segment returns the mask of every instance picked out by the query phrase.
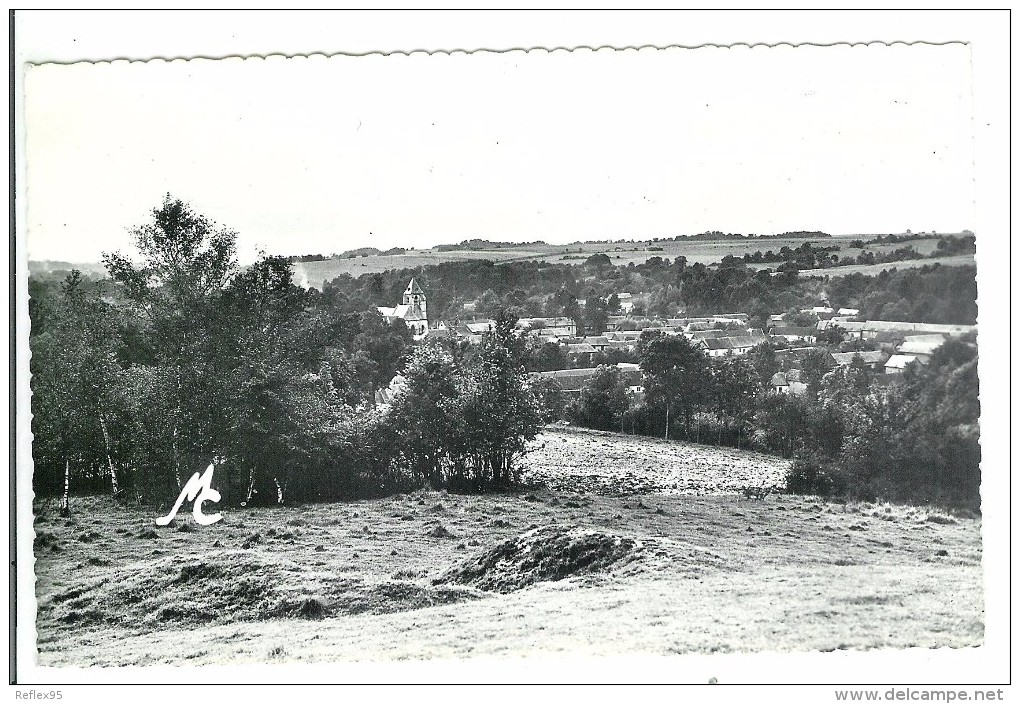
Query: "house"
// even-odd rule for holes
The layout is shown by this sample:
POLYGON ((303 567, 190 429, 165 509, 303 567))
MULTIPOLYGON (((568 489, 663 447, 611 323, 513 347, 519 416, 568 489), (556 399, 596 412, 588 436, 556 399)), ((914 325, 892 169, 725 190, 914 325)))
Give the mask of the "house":
POLYGON ((944 344, 947 339, 941 335, 918 335, 905 337, 903 342, 896 347, 896 351, 901 354, 917 356, 918 361, 922 363, 926 363, 930 360, 936 349, 944 344))
POLYGON ((785 373, 781 372, 777 372, 772 377, 770 381, 770 386, 775 394, 785 394, 789 393, 789 382, 785 373))
POLYGON ((596 351, 604 351, 609 345, 609 339, 605 336, 589 336, 583 338, 582 342, 591 346, 596 351))
POLYGON ((714 339, 733 336, 733 332, 728 330, 716 329, 711 329, 707 330, 697 330, 686 333, 686 336, 693 341, 698 341, 710 339, 714 339))
POLYGON ((854 317, 858 316, 860 312, 859 309, 843 308, 838 309, 836 314, 839 316, 843 316, 854 317))
POLYGON ((831 356, 838 366, 846 366, 850 365, 855 357, 859 357, 864 364, 875 371, 881 370, 889 357, 890 356, 881 351, 865 351, 859 352, 832 353, 831 356))
POLYGON ((790 372, 778 372, 770 379, 770 386, 773 392, 778 395, 787 394, 797 396, 803 396, 807 391, 807 385, 799 381, 799 375, 795 375, 790 372))
POLYGON ((697 344, 706 350, 706 354, 710 357, 715 357, 746 354, 766 340, 762 333, 728 337, 713 338, 699 341, 697 344))
POLYGON ((567 344, 567 353, 571 355, 579 355, 577 356, 587 355, 587 361, 591 363, 592 357, 597 350, 591 345, 587 343, 567 344))
POLYGON ((484 334, 491 331, 495 328, 495 321, 488 319, 475 320, 459 323, 456 328, 456 333, 460 336, 467 339, 470 344, 481 344, 484 334))
POLYGON ((625 292, 616 294, 620 303, 621 309, 624 313, 629 313, 632 311, 635 302, 631 293, 625 292))
POLYGON ((910 364, 918 361, 917 357, 913 355, 907 355, 897 354, 891 356, 886 362, 884 366, 886 374, 901 374, 906 367, 910 364))
POLYGON ((809 327, 777 326, 769 329, 769 336, 774 339, 778 338, 786 340, 788 342, 803 342, 811 344, 815 342, 817 338, 817 329, 809 327))
POLYGON ((401 304, 392 308, 388 307, 377 307, 378 312, 386 319, 387 323, 392 323, 397 320, 403 320, 417 341, 424 338, 428 332, 427 304, 426 296, 413 277, 404 291, 401 304))

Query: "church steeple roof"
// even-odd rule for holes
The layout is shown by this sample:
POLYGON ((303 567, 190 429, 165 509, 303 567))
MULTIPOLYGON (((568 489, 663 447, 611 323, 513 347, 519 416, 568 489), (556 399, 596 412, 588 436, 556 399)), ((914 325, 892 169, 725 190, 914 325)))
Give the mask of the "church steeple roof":
POLYGON ((422 294, 424 293, 413 277, 409 283, 407 289, 405 290, 405 294, 422 294))

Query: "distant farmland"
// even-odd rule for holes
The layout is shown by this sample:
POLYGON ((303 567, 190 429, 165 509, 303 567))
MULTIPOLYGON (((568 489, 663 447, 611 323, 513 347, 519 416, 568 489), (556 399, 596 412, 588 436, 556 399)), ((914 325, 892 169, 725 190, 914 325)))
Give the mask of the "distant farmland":
POLYGON ((927 265, 938 264, 945 266, 956 266, 975 265, 974 254, 964 254, 932 259, 912 259, 882 264, 860 265, 852 265, 834 268, 824 269, 805 270, 800 272, 800 276, 842 276, 857 273, 869 276, 874 276, 884 270, 899 269, 899 270, 917 268, 927 265))
MULTIPOLYGON (((807 242, 820 246, 839 246, 838 256, 856 257, 863 249, 850 247, 849 243, 856 239, 868 240, 869 236, 850 236, 835 236, 830 239, 792 239, 768 238, 710 241, 697 240, 549 245, 539 244, 491 249, 440 251, 436 249, 409 250, 403 254, 387 255, 374 255, 306 262, 296 262, 293 266, 296 283, 317 288, 343 274, 354 276, 396 269, 408 269, 453 261, 485 259, 498 263, 514 261, 538 261, 568 264, 582 264, 591 254, 606 253, 615 265, 640 264, 655 256, 671 260, 679 256, 685 256, 689 263, 716 264, 728 255, 740 257, 747 253, 772 251, 777 252, 784 246, 794 249, 807 242)), ((857 265, 814 271, 829 276, 856 273, 874 274, 889 268, 911 268, 937 262, 947 266, 973 264, 973 255, 960 255, 933 260, 923 259, 872 265, 857 265)), ((76 268, 89 275, 105 276, 105 269, 100 263, 76 263, 49 261, 29 261, 29 274, 60 273, 76 268)), ((865 249, 879 255, 909 245, 925 256, 936 250, 937 239, 923 239, 914 241, 868 245, 865 249)), ((752 265, 758 268, 775 268, 780 262, 752 265)))
MULTIPOLYGON (((715 264, 728 255, 740 257, 747 253, 772 251, 777 252, 784 246, 794 249, 807 242, 821 246, 840 246, 838 255, 855 257, 863 250, 849 247, 849 243, 855 239, 868 239, 868 236, 835 236, 830 239, 792 239, 768 238, 710 241, 696 240, 575 244, 565 245, 532 245, 499 249, 440 251, 433 249, 413 250, 397 255, 377 255, 309 262, 294 263, 295 281, 304 285, 321 288, 323 283, 346 273, 356 277, 369 273, 431 265, 453 261, 485 259, 498 263, 514 261, 539 261, 579 265, 589 256, 598 253, 606 253, 615 265, 639 264, 654 256, 671 260, 679 256, 685 256, 689 263, 715 264)), ((911 260, 882 265, 850 266, 824 271, 829 275, 849 274, 853 272, 874 273, 889 268, 910 268, 937 261, 947 265, 973 264, 973 258, 970 254, 936 260, 911 260)), ((868 245, 865 249, 880 254, 910 245, 924 256, 935 251, 937 241, 933 238, 906 242, 868 245)), ((776 267, 778 262, 758 266, 776 267)))

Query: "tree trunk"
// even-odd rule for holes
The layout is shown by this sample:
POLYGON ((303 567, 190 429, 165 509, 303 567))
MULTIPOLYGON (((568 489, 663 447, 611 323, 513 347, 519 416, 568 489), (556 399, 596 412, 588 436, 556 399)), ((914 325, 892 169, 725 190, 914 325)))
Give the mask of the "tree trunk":
POLYGON ((183 486, 180 470, 180 466, 178 444, 178 438, 180 419, 183 403, 181 397, 182 384, 180 367, 178 367, 176 376, 177 386, 177 411, 173 426, 172 437, 172 453, 176 483, 179 491, 183 486))
POLYGON ((120 492, 119 486, 114 466, 112 462, 109 433, 106 425, 104 416, 100 412, 99 419, 103 434, 111 482, 112 495, 116 497, 120 492))
POLYGON ((70 475, 69 464, 69 459, 65 460, 64 485, 64 490, 60 505, 60 515, 64 517, 70 517, 69 500, 69 479, 70 475))
POLYGON ((664 439, 668 441, 669 439, 670 412, 670 408, 668 403, 666 409, 666 413, 665 434, 664 439))
POLYGON ((255 484, 255 474, 256 470, 253 464, 250 466, 249 481, 249 485, 246 498, 244 505, 250 503, 254 494, 255 484))

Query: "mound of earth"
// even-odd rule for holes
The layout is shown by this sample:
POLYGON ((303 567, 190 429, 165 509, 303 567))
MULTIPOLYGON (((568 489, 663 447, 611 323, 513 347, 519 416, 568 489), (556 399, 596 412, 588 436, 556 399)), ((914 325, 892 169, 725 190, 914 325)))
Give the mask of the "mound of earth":
POLYGON ((315 619, 363 613, 389 613, 423 608, 481 597, 476 591, 457 587, 436 587, 403 581, 367 582, 363 580, 338 578, 327 572, 313 574, 286 560, 257 557, 250 551, 222 551, 204 557, 168 558, 151 563, 137 563, 107 571, 100 577, 82 581, 39 601, 40 622, 54 622, 65 625, 164 628, 280 618, 302 618, 315 619))
POLYGON ((531 530, 519 536, 501 542, 477 556, 446 572, 434 580, 434 584, 456 584, 469 585, 482 590, 507 593, 521 589, 538 582, 561 580, 572 576, 602 572, 631 562, 643 552, 645 545, 635 539, 578 527, 548 526, 531 530))
POLYGON ((139 563, 121 568, 102 577, 82 582, 39 602, 40 617, 48 616, 60 622, 90 625, 111 624, 138 626, 144 624, 155 627, 262 618, 270 612, 278 595, 275 585, 281 575, 279 566, 266 564, 238 555, 231 555, 228 559, 218 560, 195 558, 184 561, 165 559, 151 564, 139 563))

